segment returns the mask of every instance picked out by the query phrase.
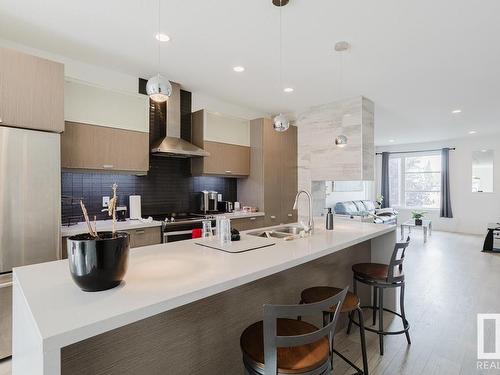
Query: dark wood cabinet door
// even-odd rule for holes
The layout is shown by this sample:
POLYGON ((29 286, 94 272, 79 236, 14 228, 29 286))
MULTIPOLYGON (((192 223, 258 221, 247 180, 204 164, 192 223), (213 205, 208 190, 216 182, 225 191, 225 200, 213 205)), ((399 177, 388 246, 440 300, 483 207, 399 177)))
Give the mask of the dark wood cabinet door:
POLYGON ((282 169, 281 188, 282 192, 281 203, 281 220, 285 223, 297 222, 297 211, 292 209, 298 186, 297 156, 297 129, 295 126, 291 126, 287 131, 283 133, 282 141, 281 145, 283 154, 282 163, 282 169))
POLYGON ((232 219, 231 222, 232 227, 238 230, 239 231, 243 231, 256 229, 261 228, 265 226, 265 220, 263 216, 258 217, 244 218, 232 219))
POLYGON ((281 183, 283 174, 282 161, 283 156, 282 149, 282 143, 283 133, 279 133, 273 130, 272 121, 264 119, 263 138, 264 143, 263 147, 264 157, 264 195, 266 219, 266 225, 270 226, 282 223, 281 205, 281 201, 283 197, 282 187, 281 183))

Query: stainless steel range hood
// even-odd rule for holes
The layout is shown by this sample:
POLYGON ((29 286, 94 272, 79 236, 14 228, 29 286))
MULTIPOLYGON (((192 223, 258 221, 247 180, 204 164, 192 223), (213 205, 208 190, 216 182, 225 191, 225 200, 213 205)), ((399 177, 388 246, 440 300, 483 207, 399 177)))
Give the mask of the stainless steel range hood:
POLYGON ((154 156, 173 157, 184 158, 209 156, 210 154, 201 148, 187 141, 180 138, 181 133, 180 128, 181 128, 180 91, 180 85, 176 83, 172 82, 172 94, 167 103, 166 130, 166 136, 152 144, 151 152, 154 156))
POLYGON ((206 151, 180 138, 166 136, 165 138, 158 141, 157 143, 153 144, 151 152, 156 156, 173 157, 187 158, 192 157, 203 157, 211 155, 206 151))

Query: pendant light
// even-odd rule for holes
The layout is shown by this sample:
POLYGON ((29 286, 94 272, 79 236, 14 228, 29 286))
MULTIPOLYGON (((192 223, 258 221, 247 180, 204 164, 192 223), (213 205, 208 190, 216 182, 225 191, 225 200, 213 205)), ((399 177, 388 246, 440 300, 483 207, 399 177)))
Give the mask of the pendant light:
MULTIPOLYGON (((335 51, 340 53, 339 76, 339 85, 340 97, 342 100, 342 88, 343 80, 342 82, 343 74, 343 53, 348 50, 349 50, 350 46, 349 42, 344 41, 340 41, 335 44, 335 51)), ((344 135, 340 135, 335 138, 335 144, 337 147, 344 148, 348 143, 348 138, 344 135)))
MULTIPOLYGON (((146 87, 146 91, 152 101, 159 103, 167 101, 168 97, 170 97, 172 93, 172 87, 170 82, 160 73, 161 67, 161 51, 160 51, 162 40, 161 42, 161 38, 157 38, 158 42, 158 74, 150 78, 147 82, 146 87)), ((161 0, 158 0, 158 34, 156 35, 161 35, 161 25, 160 21, 161 15, 160 9, 161 0)))
MULTIPOLYGON (((280 29, 279 34, 280 34, 279 41, 280 46, 279 51, 280 56, 279 57, 280 83, 279 81, 280 87, 280 92, 283 86, 282 81, 282 21, 282 7, 288 4, 289 0, 273 0, 273 5, 280 7, 280 18, 279 25, 280 29)), ((273 127, 275 131, 279 132, 283 132, 289 129, 290 124, 288 118, 284 114, 280 113, 280 114, 276 116, 273 120, 273 127)))

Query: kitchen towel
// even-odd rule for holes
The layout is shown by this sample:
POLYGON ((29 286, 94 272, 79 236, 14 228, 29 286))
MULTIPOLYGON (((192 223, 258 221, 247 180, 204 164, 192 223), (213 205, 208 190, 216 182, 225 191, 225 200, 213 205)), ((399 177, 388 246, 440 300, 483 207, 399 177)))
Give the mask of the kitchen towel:
POLYGON ((129 203, 130 211, 129 209, 130 215, 130 219, 133 220, 137 220, 141 219, 142 215, 141 208, 141 196, 139 195, 131 195, 129 198, 129 203))

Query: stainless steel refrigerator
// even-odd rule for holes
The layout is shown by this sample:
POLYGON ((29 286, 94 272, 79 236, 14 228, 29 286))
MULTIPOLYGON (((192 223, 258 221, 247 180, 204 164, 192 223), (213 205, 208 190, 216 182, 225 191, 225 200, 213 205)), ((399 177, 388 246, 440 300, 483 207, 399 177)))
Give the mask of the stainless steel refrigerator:
POLYGON ((60 134, 0 126, 0 359, 11 355, 12 305, 12 268, 21 266, 59 259, 61 207, 60 192, 61 188, 60 157, 60 134))

